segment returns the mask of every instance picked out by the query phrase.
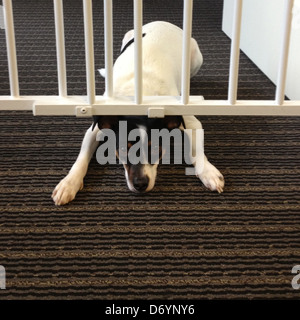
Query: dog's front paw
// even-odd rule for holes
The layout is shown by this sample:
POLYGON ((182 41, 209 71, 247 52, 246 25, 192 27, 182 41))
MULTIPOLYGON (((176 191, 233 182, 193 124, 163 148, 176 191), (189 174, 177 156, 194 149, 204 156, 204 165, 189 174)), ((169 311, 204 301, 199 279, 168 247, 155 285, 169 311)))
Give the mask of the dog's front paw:
POLYGON ((52 198, 56 206, 57 205, 64 205, 68 203, 74 199, 78 191, 82 189, 83 187, 83 180, 79 180, 73 177, 67 176, 65 178, 61 180, 59 184, 57 185, 52 194, 52 198))
POLYGON ((225 182, 224 178, 220 171, 210 163, 208 163, 210 162, 206 163, 203 171, 198 176, 202 182, 206 187, 212 191, 217 191, 222 194, 224 188, 225 182))

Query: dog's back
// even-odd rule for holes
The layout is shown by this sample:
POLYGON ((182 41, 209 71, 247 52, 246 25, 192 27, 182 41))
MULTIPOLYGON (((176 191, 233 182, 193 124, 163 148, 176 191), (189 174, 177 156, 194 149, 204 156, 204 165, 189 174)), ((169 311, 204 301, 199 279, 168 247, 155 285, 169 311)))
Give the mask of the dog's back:
MULTIPOLYGON (((182 29, 170 23, 161 21, 157 21, 144 25, 142 31, 144 35, 143 40, 143 95, 179 95, 181 90, 182 43, 183 35, 182 29)), ((122 95, 129 96, 134 95, 134 42, 117 58, 114 67, 114 90, 116 95, 122 95)), ((192 38, 191 45, 191 76, 197 73, 202 63, 202 56, 196 41, 192 38)), ((124 36, 122 48, 133 38, 133 29, 124 36)))

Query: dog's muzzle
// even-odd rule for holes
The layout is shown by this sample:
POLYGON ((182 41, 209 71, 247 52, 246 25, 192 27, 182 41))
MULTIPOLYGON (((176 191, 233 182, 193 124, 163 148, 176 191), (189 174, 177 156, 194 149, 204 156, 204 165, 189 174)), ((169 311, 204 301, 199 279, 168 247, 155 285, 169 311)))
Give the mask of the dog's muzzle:
POLYGON ((133 182, 133 186, 136 190, 138 192, 143 192, 147 189, 149 184, 149 180, 148 176, 144 176, 142 177, 134 177, 133 182))

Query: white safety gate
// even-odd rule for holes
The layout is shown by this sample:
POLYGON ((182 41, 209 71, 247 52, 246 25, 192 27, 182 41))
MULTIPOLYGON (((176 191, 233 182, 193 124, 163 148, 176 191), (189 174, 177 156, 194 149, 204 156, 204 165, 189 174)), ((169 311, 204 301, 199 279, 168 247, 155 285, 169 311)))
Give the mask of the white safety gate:
POLYGON ((113 18, 112 5, 112 0, 104 0, 105 59, 106 78, 105 82, 106 96, 96 96, 95 92, 93 31, 92 0, 83 0, 87 89, 87 96, 67 96, 66 62, 65 57, 63 11, 63 0, 54 0, 54 4, 59 92, 59 96, 19 96, 18 72, 15 41, 12 2, 11 0, 3 0, 8 59, 10 90, 10 96, 0 96, 0 110, 33 110, 34 115, 72 115, 81 116, 104 115, 147 115, 151 117, 163 117, 167 115, 263 115, 300 116, 300 101, 288 101, 284 100, 292 17, 293 0, 284 0, 286 5, 282 17, 282 38, 277 40, 281 42, 281 52, 276 89, 274 100, 237 100, 241 21, 243 0, 235 0, 235 5, 230 60, 228 100, 204 100, 202 96, 190 96, 190 43, 192 27, 193 0, 184 0, 183 25, 184 36, 182 48, 183 52, 182 65, 182 92, 180 97, 170 96, 143 96, 142 87, 142 40, 143 0, 134 0, 135 82, 135 97, 114 97, 113 86, 113 33, 112 22, 113 18))

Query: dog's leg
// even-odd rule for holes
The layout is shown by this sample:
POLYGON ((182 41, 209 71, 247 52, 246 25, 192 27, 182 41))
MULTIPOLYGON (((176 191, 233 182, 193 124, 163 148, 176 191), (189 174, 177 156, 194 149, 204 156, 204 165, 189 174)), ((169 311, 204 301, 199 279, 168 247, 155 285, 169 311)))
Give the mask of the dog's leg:
POLYGON ((99 130, 97 125, 92 131, 92 125, 87 131, 82 142, 81 149, 76 161, 72 167, 68 174, 65 178, 61 180, 54 190, 52 194, 52 198, 56 205, 62 205, 66 204, 74 199, 78 191, 83 188, 83 180, 87 172, 88 166, 92 156, 96 149, 99 143, 96 139, 97 134, 99 130))
MULTIPOLYGON (((204 163, 200 163, 196 161, 194 164, 195 168, 195 173, 197 177, 199 177, 203 184, 209 189, 213 191, 218 191, 219 193, 223 192, 224 185, 225 183, 224 178, 220 171, 208 161, 205 154, 203 158, 204 163)), ((186 129, 201 129, 202 131, 202 126, 200 121, 196 117, 192 116, 183 116, 184 124, 185 122, 186 129)), ((192 154, 197 154, 196 150, 197 148, 195 134, 191 133, 188 131, 185 133, 188 135, 189 139, 192 144, 192 154)), ((201 150, 204 150, 204 146, 201 145, 201 150)), ((202 141, 197 143, 203 143, 203 139, 202 141)))

